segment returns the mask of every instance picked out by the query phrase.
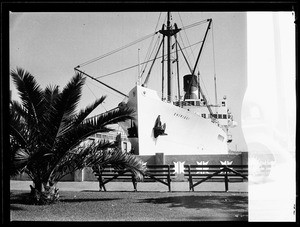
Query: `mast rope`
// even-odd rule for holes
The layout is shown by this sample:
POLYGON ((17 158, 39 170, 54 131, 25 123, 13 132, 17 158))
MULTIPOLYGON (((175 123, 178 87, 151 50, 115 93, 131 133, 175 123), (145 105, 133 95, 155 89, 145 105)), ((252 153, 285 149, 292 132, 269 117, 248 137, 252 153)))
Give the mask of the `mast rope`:
MULTIPOLYGON (((197 26, 201 24, 206 23, 209 21, 207 20, 204 20, 197 22, 193 24, 189 25, 185 27, 182 28, 185 30, 192 27, 197 26)), ((187 35, 186 31, 184 31, 185 36, 187 40, 189 47, 191 47, 189 39, 187 35)), ((194 62, 195 61, 195 57, 194 52, 192 48, 190 48, 192 57, 193 57, 194 62)), ((182 43, 184 44, 184 41, 182 35, 181 37, 181 33, 179 33, 180 38, 182 43)), ((181 23, 183 26, 183 22, 181 17, 179 13, 178 13, 181 23)), ((190 56, 186 51, 187 59, 190 60, 189 57, 190 56)), ((197 65, 197 70, 200 71, 198 67, 197 65)), ((187 48, 182 48, 185 49, 187 48)), ((201 76, 200 77, 202 80, 201 76)))
MULTIPOLYGON (((105 88, 102 86, 101 87, 96 85, 95 83, 89 82, 90 84, 98 88, 103 90, 108 93, 110 93, 110 94, 115 96, 116 97, 121 98, 119 97, 124 97, 119 94, 115 92, 111 92, 110 90, 105 88)), ((126 99, 126 98, 127 97, 123 98, 126 99)), ((105 103, 104 101, 103 103, 105 103)))
MULTIPOLYGON (((202 77, 200 73, 199 67, 197 64, 196 68, 198 71, 200 80, 202 81, 203 86, 206 93, 207 94, 208 94, 205 84, 202 77)), ((186 28, 190 28, 194 26, 199 25, 203 23, 207 23, 209 21, 207 20, 203 20, 199 22, 194 23, 189 26, 185 27, 186 28)), ((192 58, 193 56, 193 58, 195 62, 195 57, 193 49, 190 47, 192 58)), ((187 41, 189 45, 190 46, 191 46, 190 43, 189 39, 186 33, 186 30, 184 33, 186 37, 187 41)), ((205 96, 206 101, 208 102, 207 104, 207 106, 209 102, 210 104, 210 100, 209 95, 207 99, 205 96)), ((184 45, 184 43, 183 38, 179 32, 180 38, 181 40, 184 45)), ((178 14, 181 22, 183 25, 182 19, 179 13, 178 14)), ((187 55, 188 60, 190 55, 187 52, 186 55, 187 53, 187 55)), ((205 46, 204 47, 205 49, 205 46)))
POLYGON ((97 100, 97 98, 96 95, 95 95, 88 85, 86 82, 86 84, 87 86, 90 91, 94 96, 97 100))
MULTIPOLYGON (((79 70, 79 68, 95 62, 100 60, 111 55, 131 46, 143 41, 149 38, 154 36, 156 34, 160 32, 158 31, 143 37, 135 41, 116 49, 100 56, 92 59, 81 64, 75 67, 74 69, 86 75, 91 78, 121 94, 126 97, 129 97, 127 96, 121 92, 97 80, 97 78, 101 78, 121 72, 141 65, 146 64, 142 73, 143 74, 147 66, 147 63, 151 61, 155 60, 159 58, 164 58, 165 56, 164 54, 160 57, 155 56, 155 58, 151 60, 146 61, 140 64, 140 63, 137 64, 108 74, 98 77, 92 77, 84 72, 79 70)), ((206 23, 209 21, 207 20, 204 20, 197 22, 187 26, 181 28, 181 30, 185 30, 201 24, 206 23)), ((203 40, 183 48, 181 49, 185 49, 202 42, 204 42, 204 40, 203 40)), ((151 53, 148 57, 149 58, 151 57, 154 51, 153 49, 151 53)), ((150 47, 152 45, 154 38, 152 38, 150 47)), ((182 20, 181 18, 179 14, 179 16, 182 24, 182 20)), ((157 29, 158 23, 158 21, 156 27, 155 31, 157 29)), ((188 37, 187 39, 189 44, 190 44, 188 37)), ((149 52, 150 52, 148 48, 148 52, 146 56, 147 56, 149 52)), ((157 42, 157 46, 158 44, 159 36, 157 42)), ((169 53, 173 55, 174 52, 169 53)), ((140 78, 143 75, 139 75, 140 78)), ((162 15, 160 14, 159 18, 162 15)), ((183 38, 180 35, 181 39, 183 38)), ((197 64, 196 68, 198 68, 197 64)), ((195 70, 195 67, 194 69, 193 73, 195 70)))
POLYGON ((217 105, 217 89, 216 85, 217 87, 216 80, 216 68, 215 59, 215 55, 214 40, 214 31, 213 33, 214 29, 213 29, 214 27, 212 22, 212 45, 213 57, 213 61, 214 75, 215 91, 215 105, 217 105))
POLYGON ((133 45, 145 40, 155 35, 158 32, 154 32, 156 33, 150 34, 139 39, 123 46, 107 53, 95 58, 85 62, 77 66, 76 68, 82 67, 97 61, 106 57, 113 54, 118 52, 133 45))
POLYGON ((161 47, 163 43, 163 39, 160 43, 160 44, 156 52, 156 54, 154 58, 154 60, 153 60, 147 75, 144 81, 143 85, 147 84, 148 82, 149 77, 151 72, 156 59, 157 59, 157 56, 161 47))
MULTIPOLYGON (((186 31, 184 29, 184 33, 188 43, 189 46, 190 44, 190 42, 187 35, 186 31)), ((181 17, 179 13, 178 13, 181 23, 183 26, 183 22, 181 17)), ((182 43, 184 44, 183 39, 181 35, 181 33, 179 33, 182 43)), ((191 48, 192 55, 195 61, 195 59, 194 53, 191 48)), ((186 56, 189 58, 189 55, 186 56)))
POLYGON ((203 21, 196 22, 192 24, 182 27, 181 29, 184 30, 197 26, 202 24, 207 23, 207 20, 201 20, 203 21))
MULTIPOLYGON (((139 65, 143 65, 150 62, 154 60, 155 59, 151 59, 145 62, 141 62, 143 63, 133 65, 119 70, 106 74, 102 75, 103 76, 96 77, 94 78, 98 79, 108 76, 118 73, 131 69, 135 67, 138 67, 139 65)), ((197 42, 191 45, 192 46, 196 45, 204 41, 200 41, 198 42, 197 42)), ((166 56, 166 53, 165 55, 155 58, 158 59, 162 58, 166 56)), ((188 47, 181 48, 184 49, 188 48, 191 46, 186 46, 188 47)), ((175 53, 175 51, 174 51, 170 53, 175 53)))
MULTIPOLYGON (((96 99, 97 99, 96 95, 94 93, 88 85, 89 84, 86 84, 91 93, 93 94, 96 99)), ((106 112, 107 110, 104 105, 103 106, 104 100, 101 104, 101 105, 104 109, 106 112)))
MULTIPOLYGON (((193 52, 193 48, 192 50, 191 46, 185 47, 184 45, 184 41, 182 37, 181 33, 179 33, 179 36, 181 40, 181 42, 183 45, 182 51, 183 50, 185 50, 185 55, 187 59, 188 62, 192 62, 191 61, 189 56, 192 55, 188 53, 187 50, 189 47, 194 58, 195 61, 195 58, 193 52)), ((202 40, 200 43, 203 42, 202 40)))
POLYGON ((148 58, 149 59, 143 62, 146 63, 142 65, 146 65, 145 66, 142 71, 142 74, 140 76, 141 79, 143 75, 146 70, 146 69, 148 65, 148 63, 153 60, 155 60, 155 58, 154 58, 151 60, 150 59, 153 53, 156 52, 157 47, 158 49, 159 44, 159 40, 160 36, 158 36, 153 48, 151 48, 152 50, 148 58))
MULTIPOLYGON (((145 61, 146 61, 150 59, 152 55, 152 51, 150 55, 150 52, 152 48, 153 50, 152 46, 154 39, 154 35, 152 38, 146 54, 144 62, 145 61)), ((157 21, 157 23, 155 27, 154 31, 157 31, 158 26, 160 18, 161 18, 161 16, 162 12, 161 14, 160 12, 159 17, 157 21)), ((142 77, 143 74, 147 66, 147 63, 142 71, 142 74, 138 76, 142 77)))
MULTIPOLYGON (((129 47, 145 40, 159 33, 159 31, 155 31, 157 32, 152 33, 141 38, 137 40, 125 45, 121 47, 111 51, 107 53, 92 59, 83 63, 82 63, 75 67, 75 68, 79 68, 90 64, 95 62, 104 58, 120 51, 129 47)), ((191 28, 195 26, 197 26, 206 22, 208 21, 204 20, 189 25, 181 28, 181 30, 183 30, 191 28)))

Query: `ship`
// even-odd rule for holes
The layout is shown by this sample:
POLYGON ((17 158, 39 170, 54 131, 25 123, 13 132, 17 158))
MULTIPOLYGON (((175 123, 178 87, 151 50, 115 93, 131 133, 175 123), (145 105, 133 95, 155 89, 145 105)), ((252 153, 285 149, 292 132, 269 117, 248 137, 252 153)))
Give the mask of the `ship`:
MULTIPOLYGON (((156 57, 160 51, 162 58, 162 68, 166 67, 166 76, 163 70, 161 74, 161 92, 148 87, 148 80, 151 75, 150 70, 143 83, 139 77, 137 82, 127 95, 122 93, 100 81, 100 83, 124 95, 127 98, 119 104, 117 108, 124 108, 128 107, 134 109, 134 119, 120 123, 131 144, 131 153, 138 155, 154 155, 159 152, 168 155, 229 154, 228 144, 232 142, 232 136, 228 128, 234 127, 238 124, 233 120, 233 116, 229 110, 226 95, 221 99, 219 103, 210 104, 207 99, 200 84, 199 74, 196 73, 199 61, 206 39, 211 27, 212 19, 205 20, 207 27, 204 34, 197 57, 196 62, 192 65, 188 63, 179 43, 177 36, 182 29, 178 27, 176 23, 171 23, 169 11, 167 14, 167 21, 157 33, 162 36, 161 44, 157 50, 156 57), (179 52, 183 55, 189 70, 183 74, 178 73, 178 77, 182 76, 184 94, 178 94, 174 97, 172 86, 172 77, 171 64, 176 63, 178 70, 179 52)), ((77 66, 76 70, 90 77, 91 76, 82 71, 77 66)), ((154 65, 154 63, 157 58, 152 60, 154 65)))

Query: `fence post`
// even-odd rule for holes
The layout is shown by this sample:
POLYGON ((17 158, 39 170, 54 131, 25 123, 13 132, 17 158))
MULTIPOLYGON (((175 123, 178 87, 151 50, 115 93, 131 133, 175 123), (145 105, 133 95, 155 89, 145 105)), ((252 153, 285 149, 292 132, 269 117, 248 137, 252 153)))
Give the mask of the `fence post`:
POLYGON ((135 193, 137 190, 137 182, 133 174, 134 173, 130 173, 132 174, 132 181, 134 188, 135 193))
POLYGON ((225 191, 228 192, 228 178, 227 171, 227 167, 225 167, 225 191))
POLYGON ((192 184, 192 179, 190 165, 188 165, 189 180, 189 191, 191 191, 191 188, 193 192, 194 190, 194 188, 192 186, 193 182, 192 184))
POLYGON ((102 176, 102 173, 103 172, 99 171, 98 182, 99 180, 99 192, 100 190, 101 192, 103 187, 104 191, 106 191, 105 184, 104 184, 102 176))
POLYGON ((169 192, 171 192, 171 184, 170 171, 170 165, 168 165, 168 184, 169 192))

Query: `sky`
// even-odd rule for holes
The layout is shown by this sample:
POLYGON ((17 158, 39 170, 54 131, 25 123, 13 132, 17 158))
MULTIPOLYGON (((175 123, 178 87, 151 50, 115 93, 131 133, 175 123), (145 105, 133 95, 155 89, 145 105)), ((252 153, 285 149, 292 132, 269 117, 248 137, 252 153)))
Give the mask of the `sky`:
MULTIPOLYGON (((182 12, 179 17, 175 11, 172 17, 180 27, 189 25, 209 18, 213 18, 213 25, 199 62, 202 86, 211 103, 214 103, 214 92, 213 75, 217 76, 217 94, 219 100, 226 94, 231 111, 238 126, 232 130, 233 140, 230 149, 240 151, 248 151, 250 156, 256 150, 272 150, 279 164, 271 171, 271 182, 262 184, 249 184, 249 220, 260 221, 278 220, 283 221, 294 220, 293 209, 295 198, 295 133, 296 127, 295 58, 295 35, 294 14, 290 12, 256 12, 246 13, 182 12)), ((157 22, 165 19, 166 14, 157 12, 124 13, 15 13, 11 12, 10 17, 10 70, 21 67, 34 75, 37 81, 43 88, 52 83, 64 87, 74 74, 74 67, 151 34, 162 27, 157 22)), ((83 71, 95 77, 100 77, 106 74, 143 62, 151 39, 147 39, 145 43, 139 43, 123 51, 80 68, 83 71)), ((79 107, 84 107, 103 95, 108 95, 105 103, 97 108, 91 115, 98 114, 115 107, 125 98, 87 77, 79 107)), ((139 72, 137 67, 130 70, 100 78, 104 82, 126 94, 135 86, 139 72)), ((182 37, 191 32, 195 33, 189 41, 191 45, 196 38, 202 37, 205 27, 201 26, 186 30, 182 37)), ((149 86, 159 88, 160 77, 149 80, 149 86)), ((12 98, 17 99, 15 87, 11 83, 12 98)), ((199 49, 199 45, 193 48, 195 56, 199 49)), ((160 74, 154 70, 154 75, 160 74)), ((194 60, 192 53, 189 57, 194 60)))
MULTIPOLYGON (((265 120, 280 131, 293 134, 295 122, 294 117, 295 110, 294 75, 295 64, 291 59, 295 48, 293 40, 293 13, 279 13, 263 12, 259 13, 233 12, 172 12, 172 22, 181 27, 190 25, 211 18, 213 22, 205 43, 198 67, 201 77, 200 83, 210 103, 214 104, 215 97, 214 80, 214 74, 217 79, 217 95, 219 100, 226 95, 230 109, 238 126, 232 129, 233 141, 230 145, 230 149, 236 151, 248 151, 248 145, 244 138, 246 133, 242 126, 249 124, 243 120, 242 113, 245 118, 249 102, 259 104, 265 114, 265 120), (276 122, 281 122, 280 115, 289 120, 288 126, 278 127, 276 122), (286 105, 282 109, 278 103, 286 105), (282 89, 277 92, 279 85, 282 89), (275 21, 278 26, 274 26, 275 21)), ((22 68, 34 75, 37 81, 43 88, 50 84, 56 84, 63 88, 75 73, 75 67, 140 39, 159 30, 166 17, 166 12, 130 12, 48 13, 18 13, 10 12, 10 69, 22 68)), ((94 62, 81 67, 81 70, 126 94, 135 86, 139 74, 142 70, 144 65, 137 67, 108 76, 104 75, 144 62, 149 49, 150 43, 154 44, 158 40, 152 36, 144 41, 94 62)), ((87 77, 78 109, 81 109, 103 95, 107 95, 105 102, 94 111, 91 116, 98 114, 115 107, 122 101, 124 97, 87 77)), ((202 39, 207 25, 206 23, 182 31, 178 39, 184 42, 183 47, 193 44, 202 39)), ((161 69, 159 63, 157 68, 153 70, 148 86, 156 90, 161 90, 161 69)), ((186 49, 189 60, 194 63, 201 44, 186 49)), ((181 75, 180 85, 182 90, 182 76, 188 73, 187 68, 180 63, 181 75)), ((12 99, 18 99, 14 86, 11 81, 12 99)), ((173 86, 175 91, 175 81, 176 67, 173 63, 173 86)))
MULTIPOLYGON (((64 87, 74 74, 74 67, 151 34, 160 29, 162 24, 166 17, 166 13, 154 12, 120 12, 110 13, 106 12, 96 13, 12 13, 10 15, 10 69, 21 67, 34 75, 38 83, 43 87, 50 84, 56 84, 64 87)), ((231 145, 231 149, 245 151, 247 147, 243 138, 240 125, 240 115, 242 101, 246 86, 246 13, 232 13, 172 12, 172 22, 177 23, 179 27, 186 26, 211 18, 213 19, 212 28, 209 33, 199 63, 202 87, 211 104, 214 104, 215 94, 213 78, 215 73, 217 78, 217 93, 219 101, 225 94, 229 102, 229 106, 239 126, 233 129, 232 133, 235 139, 231 145)), ((155 43, 156 39, 150 38, 127 49, 80 68, 83 71, 95 77, 100 77, 109 73, 144 62, 148 51, 150 42, 155 43)), ((115 107, 122 101, 124 97, 96 82, 88 78, 83 88, 83 94, 78 108, 84 107, 102 95, 107 95, 105 103, 97 108, 91 115, 95 115, 115 107)), ((127 94, 136 84, 139 70, 143 70, 141 64, 140 68, 136 67, 126 71, 101 78, 101 81, 127 94)), ((179 39, 184 40, 186 47, 202 39, 208 23, 193 27, 184 31, 179 39)), ((149 87, 159 90, 161 80, 158 76, 162 71, 153 71, 153 75, 157 75, 149 80, 149 87)), ((194 46, 188 56, 194 63, 201 45, 199 44, 194 46)), ((11 85, 12 97, 17 98, 13 84, 11 85)), ((182 76, 188 72, 181 63, 180 68, 184 71, 182 76)), ((175 76, 172 84, 175 88, 175 76)), ((181 80, 181 91, 183 86, 181 80)))

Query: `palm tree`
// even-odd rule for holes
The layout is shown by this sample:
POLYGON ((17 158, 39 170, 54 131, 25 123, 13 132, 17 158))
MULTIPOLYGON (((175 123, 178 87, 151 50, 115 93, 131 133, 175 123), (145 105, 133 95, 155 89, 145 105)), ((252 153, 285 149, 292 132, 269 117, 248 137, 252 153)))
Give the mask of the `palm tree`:
POLYGON ((16 70, 12 70, 11 75, 18 91, 22 103, 11 101, 10 108, 10 119, 11 175, 15 175, 23 172, 27 173, 34 183, 31 186, 31 198, 35 204, 41 204, 50 203, 57 200, 59 195, 56 185, 61 178, 66 175, 84 167, 92 167, 96 165, 103 165, 110 164, 115 167, 120 168, 129 168, 135 175, 136 179, 142 179, 145 168, 142 161, 135 156, 123 152, 116 147, 116 144, 107 141, 95 142, 84 142, 90 136, 99 132, 108 132, 112 130, 109 125, 132 119, 133 110, 127 107, 114 109, 97 116, 96 120, 86 120, 87 116, 100 104, 107 98, 103 96, 84 109, 76 112, 76 108, 81 96, 82 88, 86 79, 80 73, 76 73, 67 85, 66 85, 61 92, 58 86, 47 86, 44 90, 40 88, 35 79, 30 73, 20 68, 16 70))

